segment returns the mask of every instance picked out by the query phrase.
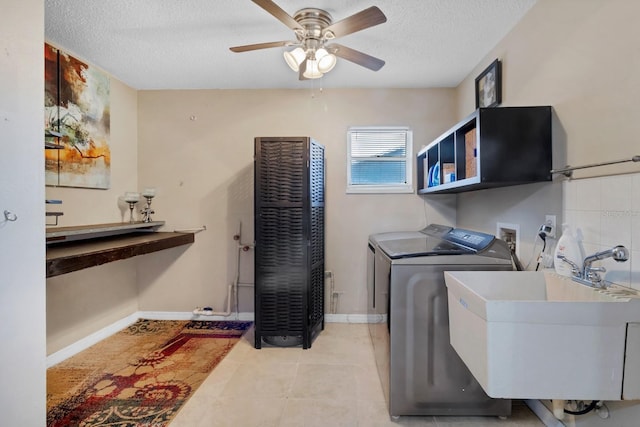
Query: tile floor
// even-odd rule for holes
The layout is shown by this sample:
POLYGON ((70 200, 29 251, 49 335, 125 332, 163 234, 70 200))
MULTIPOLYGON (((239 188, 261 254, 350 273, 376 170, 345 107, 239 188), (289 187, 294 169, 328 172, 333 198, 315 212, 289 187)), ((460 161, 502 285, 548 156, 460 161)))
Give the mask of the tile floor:
POLYGON ((311 349, 267 347, 257 350, 253 348, 253 335, 250 331, 214 370, 173 420, 169 427, 339 427, 425 426, 430 427, 478 427, 491 426, 530 427, 545 426, 522 402, 515 401, 512 416, 505 421, 495 417, 401 417, 397 420, 390 419, 376 369, 371 342, 366 324, 327 323, 325 328, 314 342, 311 349))

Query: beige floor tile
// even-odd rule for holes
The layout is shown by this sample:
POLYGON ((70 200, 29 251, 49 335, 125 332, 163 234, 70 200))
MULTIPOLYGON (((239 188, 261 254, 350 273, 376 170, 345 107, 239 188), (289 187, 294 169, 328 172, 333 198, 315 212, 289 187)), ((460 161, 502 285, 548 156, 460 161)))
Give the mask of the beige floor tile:
POLYGON ((365 427, 437 427, 434 417, 403 417, 391 418, 389 414, 386 402, 382 401, 369 401, 363 400, 358 402, 358 427, 365 427))
POLYGON ((364 366, 354 366, 357 388, 357 399, 375 402, 385 402, 384 394, 376 367, 371 365, 364 366))
POLYGON ((234 361, 245 362, 249 361, 253 363, 262 361, 269 362, 269 361, 297 363, 303 351, 301 347, 293 347, 287 348, 271 346, 264 343, 261 349, 255 349, 253 330, 252 328, 235 347, 227 357, 234 361))
POLYGON ((302 356, 303 352, 307 351, 300 348, 287 348, 267 347, 265 346, 260 349, 252 349, 247 355, 251 362, 271 362, 269 361, 280 362, 297 363, 302 356))
POLYGON ((240 363, 235 361, 224 359, 211 373, 200 386, 197 391, 199 395, 205 395, 211 398, 220 396, 224 388, 241 365, 240 363))
POLYGON ((368 324, 355 324, 333 323, 325 323, 325 329, 321 333, 321 335, 337 336, 346 337, 356 338, 369 337, 368 324))
POLYGON ((296 375, 297 368, 297 364, 290 363, 266 362, 264 363, 243 363, 236 371, 226 385, 222 393, 222 397, 244 397, 248 398, 261 397, 284 397, 288 395, 296 375))
POLYGON ((197 393, 191 397, 170 423, 170 427, 192 427, 197 425, 204 416, 204 414, 208 406, 209 402, 205 402, 197 393))
POLYGON ((279 426, 281 427, 357 427, 357 408, 353 401, 345 401, 321 399, 299 399, 289 398, 279 426))
POLYGON ((224 360, 244 361, 247 357, 254 349, 253 332, 253 328, 250 328, 245 334, 242 338, 233 348, 230 353, 226 356, 224 360))
POLYGON ((544 424, 520 401, 514 402, 513 415, 505 420, 494 417, 418 417, 408 416, 390 419, 377 372, 367 324, 335 324, 329 323, 314 342, 311 349, 264 347, 258 351, 253 346, 253 334, 244 337, 212 373, 177 415, 170 427, 359 427, 391 427, 395 426, 418 427, 540 427, 544 424))
POLYGON ((290 396, 294 398, 317 399, 344 400, 350 400, 355 401, 357 397, 357 388, 355 367, 347 365, 317 364, 300 364, 298 370, 290 396))
POLYGON ((287 400, 283 398, 253 398, 249 400, 245 398, 228 398, 223 397, 215 399, 203 414, 201 420, 189 427, 279 427, 282 416, 287 400))
POLYGON ((308 363, 312 364, 323 363, 327 364, 358 365, 374 365, 375 363, 371 341, 368 335, 362 336, 344 336, 327 334, 325 335, 322 334, 316 339, 311 348, 303 352, 299 361, 300 364, 308 363))

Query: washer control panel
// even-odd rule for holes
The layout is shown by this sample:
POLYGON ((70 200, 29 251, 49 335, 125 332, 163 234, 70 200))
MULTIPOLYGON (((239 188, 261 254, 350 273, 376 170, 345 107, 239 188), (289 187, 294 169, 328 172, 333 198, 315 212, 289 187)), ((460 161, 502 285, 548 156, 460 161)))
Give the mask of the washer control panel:
POLYGON ((493 235, 479 232, 456 228, 449 231, 444 237, 444 239, 457 244, 477 251, 481 251, 491 244, 495 238, 493 235))

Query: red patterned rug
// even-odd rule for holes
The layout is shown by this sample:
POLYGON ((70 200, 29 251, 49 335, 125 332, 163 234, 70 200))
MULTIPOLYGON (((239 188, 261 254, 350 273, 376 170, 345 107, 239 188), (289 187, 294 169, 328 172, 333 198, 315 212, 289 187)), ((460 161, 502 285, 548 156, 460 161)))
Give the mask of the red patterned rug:
POLYGON ((162 321, 141 319, 127 328, 47 370, 47 423, 48 427, 76 426, 159 427, 166 426, 206 377, 231 349, 249 327, 252 322, 226 321, 162 321))

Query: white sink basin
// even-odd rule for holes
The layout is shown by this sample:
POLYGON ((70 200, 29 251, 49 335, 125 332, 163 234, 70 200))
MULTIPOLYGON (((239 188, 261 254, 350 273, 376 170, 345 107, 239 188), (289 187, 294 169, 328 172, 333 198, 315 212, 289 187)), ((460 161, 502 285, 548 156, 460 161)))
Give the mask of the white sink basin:
POLYGON ((501 398, 601 400, 620 400, 623 394, 623 378, 625 374, 625 348, 628 323, 640 323, 640 296, 630 289, 617 287, 602 291, 579 284, 568 278, 545 272, 454 271, 444 273, 448 294, 451 344, 490 397, 501 398))

